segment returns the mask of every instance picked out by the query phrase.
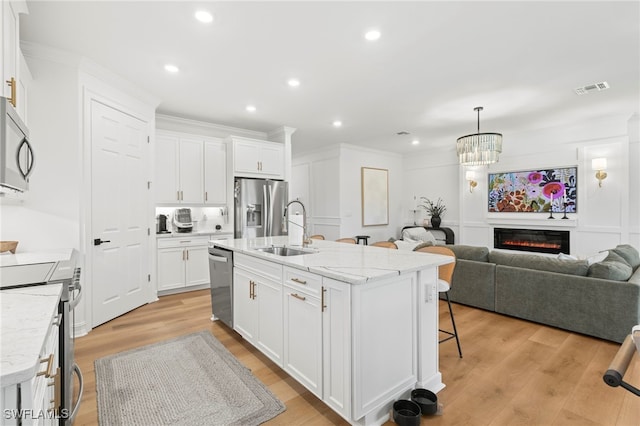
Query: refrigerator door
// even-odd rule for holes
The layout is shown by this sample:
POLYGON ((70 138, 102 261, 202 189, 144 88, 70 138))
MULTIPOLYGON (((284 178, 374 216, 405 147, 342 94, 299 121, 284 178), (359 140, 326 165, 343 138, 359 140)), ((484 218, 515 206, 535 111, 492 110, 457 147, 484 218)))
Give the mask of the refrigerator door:
POLYGON ((235 210, 234 233, 234 238, 252 238, 265 236, 265 230, 264 226, 266 210, 266 201, 265 180, 251 179, 237 179, 235 182, 235 210))
POLYGON ((267 227, 265 236, 274 236, 287 235, 287 232, 283 231, 284 211, 288 198, 288 183, 283 181, 267 181, 266 185, 267 207, 266 223, 267 227))
POLYGON ((288 195, 288 182, 259 179, 252 179, 238 178, 235 182, 235 203, 234 238, 250 238, 280 235, 287 235, 282 231, 283 215, 288 195))

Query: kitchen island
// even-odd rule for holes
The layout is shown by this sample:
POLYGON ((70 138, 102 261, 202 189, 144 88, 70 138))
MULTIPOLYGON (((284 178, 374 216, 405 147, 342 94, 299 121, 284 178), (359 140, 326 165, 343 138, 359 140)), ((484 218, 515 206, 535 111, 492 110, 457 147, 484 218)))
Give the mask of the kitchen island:
POLYGON ((452 262, 451 257, 318 240, 305 248, 288 246, 288 237, 266 237, 262 238, 212 241, 210 245, 233 251, 233 326, 236 331, 352 424, 382 424, 387 420, 394 400, 408 397, 411 389, 421 387, 437 392, 444 387, 438 367, 438 318, 437 267, 452 262), (283 246, 298 249, 301 253, 285 256, 268 252, 270 248, 283 246))

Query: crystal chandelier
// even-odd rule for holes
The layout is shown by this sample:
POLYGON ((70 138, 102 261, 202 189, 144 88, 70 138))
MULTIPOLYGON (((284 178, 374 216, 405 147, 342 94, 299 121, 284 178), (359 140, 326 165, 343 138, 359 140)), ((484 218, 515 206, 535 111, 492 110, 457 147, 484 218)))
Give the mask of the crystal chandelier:
POLYGON ((460 164, 465 165, 483 165, 498 162, 500 154, 502 150, 502 134, 498 133, 480 133, 479 116, 484 107, 474 107, 474 110, 478 112, 478 133, 464 136, 457 139, 457 152, 460 164))

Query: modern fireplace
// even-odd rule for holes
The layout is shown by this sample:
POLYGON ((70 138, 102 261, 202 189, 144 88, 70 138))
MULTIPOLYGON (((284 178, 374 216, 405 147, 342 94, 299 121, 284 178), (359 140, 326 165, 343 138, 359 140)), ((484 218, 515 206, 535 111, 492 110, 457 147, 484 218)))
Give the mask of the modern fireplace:
POLYGON ((570 250, 569 231, 526 229, 498 228, 494 228, 494 248, 555 254, 562 253, 569 254, 570 250))

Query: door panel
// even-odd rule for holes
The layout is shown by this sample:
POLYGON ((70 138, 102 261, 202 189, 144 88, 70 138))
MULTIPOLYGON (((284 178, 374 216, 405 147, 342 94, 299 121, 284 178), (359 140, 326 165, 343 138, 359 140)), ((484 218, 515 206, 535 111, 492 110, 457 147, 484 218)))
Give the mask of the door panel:
POLYGON ((146 277, 149 270, 147 225, 146 212, 149 197, 147 185, 148 167, 148 148, 145 122, 93 100, 91 106, 91 229, 91 240, 98 239, 105 241, 98 245, 91 245, 92 255, 92 328, 148 302, 149 285, 146 277))

